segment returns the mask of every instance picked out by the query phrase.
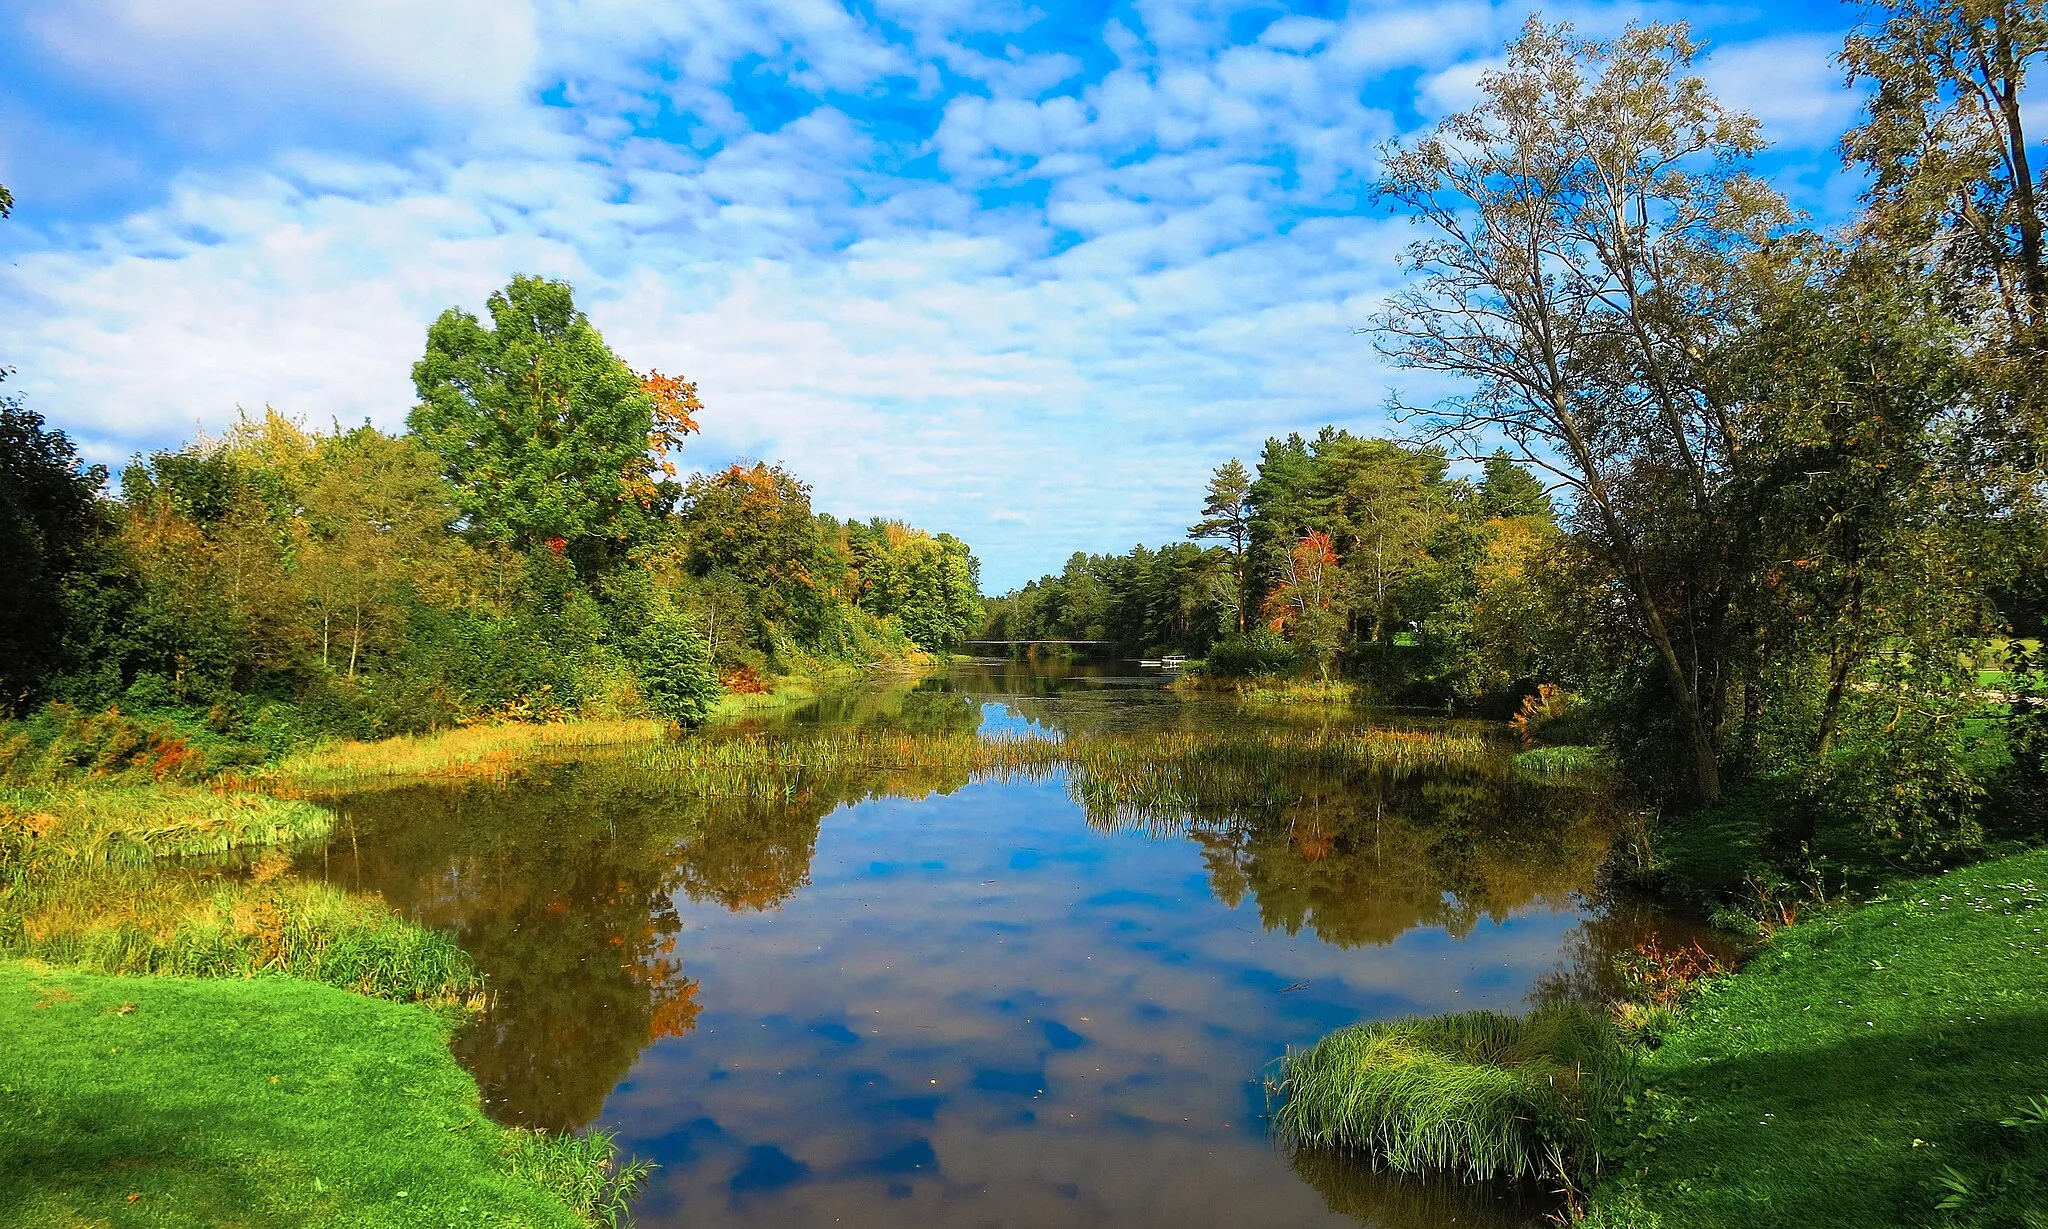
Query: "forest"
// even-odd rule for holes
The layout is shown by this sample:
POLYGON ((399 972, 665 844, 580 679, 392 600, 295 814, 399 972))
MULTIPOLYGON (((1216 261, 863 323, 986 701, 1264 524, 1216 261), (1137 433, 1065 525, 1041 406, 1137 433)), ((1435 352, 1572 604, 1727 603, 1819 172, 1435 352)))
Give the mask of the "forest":
POLYGON ((0 403, 0 534, 13 576, 0 599, 0 704, 48 729, 109 708, 185 731, 224 764, 328 737, 367 739, 494 721, 653 716, 687 728, 700 724, 723 695, 761 693, 778 677, 905 663, 944 651, 982 625, 977 561, 965 542, 894 521, 844 522, 813 510, 808 486, 778 465, 749 463, 679 479, 675 459, 705 410, 689 380, 628 368, 577 308, 567 283, 518 276, 489 300, 486 319, 452 307, 431 326, 412 376, 420 399, 399 435, 367 425, 317 432, 272 410, 242 416, 226 435, 135 458, 112 489, 105 468, 82 464, 70 440, 14 397, 0 403))

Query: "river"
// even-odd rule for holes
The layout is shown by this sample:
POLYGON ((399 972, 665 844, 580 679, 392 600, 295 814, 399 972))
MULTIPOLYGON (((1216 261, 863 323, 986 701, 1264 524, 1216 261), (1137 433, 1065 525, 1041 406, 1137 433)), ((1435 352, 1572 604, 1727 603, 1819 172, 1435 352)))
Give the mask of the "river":
POLYGON ((1175 695, 1135 665, 983 663, 918 683, 837 691, 803 707, 696 737, 805 741, 854 730, 938 737, 1097 739, 1178 730, 1202 764, 1144 776, 1142 803, 1064 770, 984 775, 908 763, 817 772, 781 793, 706 796, 626 756, 541 765, 509 782, 417 786, 332 799, 342 821, 331 844, 301 856, 301 871, 382 896, 424 923, 451 931, 491 980, 495 1004, 455 1045, 499 1119, 555 1129, 602 1128, 658 1167, 634 1210, 641 1226, 1088 1226, 1141 1229, 1268 1225, 1519 1226, 1541 1223, 1542 1193, 1390 1176, 1354 1156, 1288 1152, 1268 1136, 1264 1082, 1277 1056, 1352 1021, 1483 1007, 1521 1011, 1540 995, 1601 993, 1614 954, 1668 921, 1601 904, 1595 889, 1611 812, 1598 788, 1516 774, 1505 762, 1361 772, 1229 751, 1234 740, 1272 729, 1325 731, 1367 719, 1310 708, 1247 710, 1227 697, 1175 695))

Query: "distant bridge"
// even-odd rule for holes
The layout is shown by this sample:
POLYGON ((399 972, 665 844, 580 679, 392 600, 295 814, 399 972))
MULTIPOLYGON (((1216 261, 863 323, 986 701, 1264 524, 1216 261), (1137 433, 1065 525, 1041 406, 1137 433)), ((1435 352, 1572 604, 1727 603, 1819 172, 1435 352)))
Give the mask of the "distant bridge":
POLYGON ((960 643, 973 646, 1061 645, 1066 646, 1101 646, 1113 643, 1105 640, 969 640, 960 643))

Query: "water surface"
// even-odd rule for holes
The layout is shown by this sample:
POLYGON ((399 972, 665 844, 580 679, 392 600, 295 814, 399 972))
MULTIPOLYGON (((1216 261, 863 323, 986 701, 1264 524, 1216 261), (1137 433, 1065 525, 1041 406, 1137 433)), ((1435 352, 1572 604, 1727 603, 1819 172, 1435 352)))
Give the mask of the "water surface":
MULTIPOLYGON (((1490 766, 1361 772, 1223 758, 1139 807, 1101 805, 1102 792, 1065 773, 987 781, 900 765, 822 774, 775 798, 690 795, 629 759, 596 757, 500 785, 420 787, 341 798, 338 837, 301 865, 453 932, 492 981, 497 1005, 456 1043, 498 1118, 557 1129, 603 1128, 659 1167, 636 1211, 645 1226, 965 1226, 1528 1225, 1543 1205, 1512 1189, 1396 1179, 1342 1154, 1287 1155, 1268 1138, 1262 1078, 1283 1051, 1354 1021, 1484 1006, 1518 1011, 1541 993, 1597 993, 1613 954, 1658 921, 1590 904, 1608 829, 1599 795, 1490 766)), ((1174 697, 1133 665, 972 666, 920 685, 854 689, 714 737, 810 738, 845 726, 1080 739, 1139 729, 1191 730, 1220 747, 1265 723, 1358 720, 1321 710, 1248 713, 1226 700, 1174 697)))

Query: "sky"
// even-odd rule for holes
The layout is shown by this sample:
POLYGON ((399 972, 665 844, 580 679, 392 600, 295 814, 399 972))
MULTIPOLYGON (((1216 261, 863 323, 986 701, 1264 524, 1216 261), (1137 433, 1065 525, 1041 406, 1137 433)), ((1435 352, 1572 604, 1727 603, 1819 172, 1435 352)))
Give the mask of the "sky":
MULTIPOLYGON (((403 427, 427 324, 450 305, 475 310, 516 272, 560 277, 627 363, 696 379, 706 406, 685 469, 759 458, 788 465, 835 516, 896 516, 973 544, 990 593, 1058 568, 1069 554, 1175 541, 1197 516, 1208 472, 1231 455, 1254 461, 1265 438, 1324 425, 1386 435, 1388 391, 1414 388, 1356 332, 1400 279, 1399 252, 1417 232, 1372 202, 1378 148, 1462 107, 1532 8, 1477 0, 1334 4, 840 0, 379 0, 287 5, 270 0, 0 0, 0 178, 19 202, 0 230, 0 363, 16 369, 7 386, 104 464, 213 432, 266 405, 310 425, 403 427)), ((1638 20, 1688 20, 1709 45, 1702 72, 1724 100, 1756 114, 1774 145, 1760 169, 1815 218, 1840 217, 1859 191, 1834 148, 1859 106, 1831 59, 1858 10, 1827 0, 1754 4, 1565 4, 1541 12, 1597 36, 1638 20)))

